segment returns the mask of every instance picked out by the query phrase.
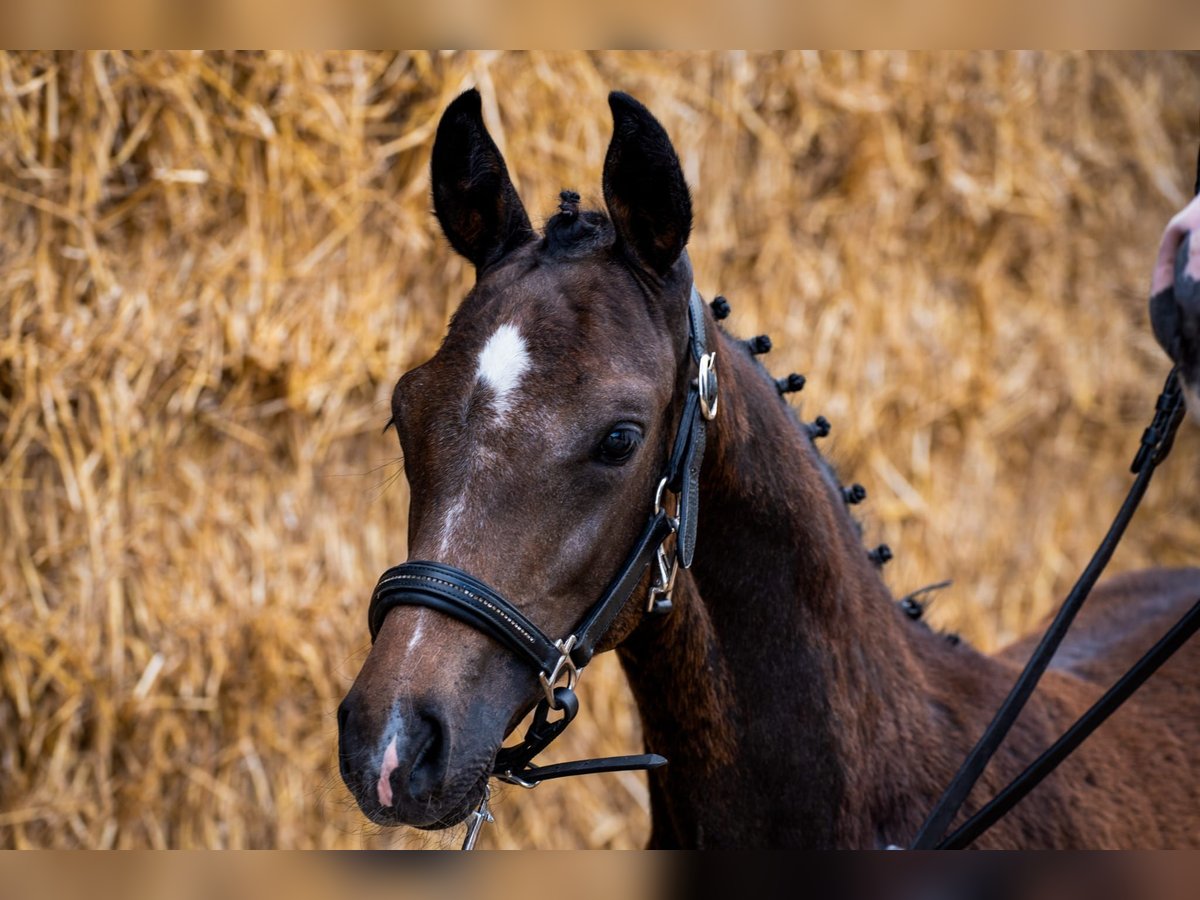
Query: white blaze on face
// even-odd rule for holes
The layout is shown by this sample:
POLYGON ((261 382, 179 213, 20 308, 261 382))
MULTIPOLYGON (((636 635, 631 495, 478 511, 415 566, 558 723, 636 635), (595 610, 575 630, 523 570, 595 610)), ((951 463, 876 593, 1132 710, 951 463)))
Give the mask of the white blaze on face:
POLYGON ((461 497, 452 504, 446 514, 442 524, 439 551, 439 558, 444 559, 450 547, 455 535, 455 526, 465 510, 465 500, 461 497))
MULTIPOLYGON (((475 383, 490 389, 490 408, 494 416, 494 425, 502 427, 512 409, 521 381, 531 364, 526 342, 515 325, 507 323, 499 326, 489 338, 479 354, 475 383)), ((485 449, 476 447, 469 461, 464 479, 457 497, 446 511, 440 532, 439 558, 445 559, 457 535, 461 519, 468 508, 467 498, 470 488, 470 482, 479 469, 485 449)))
POLYGON ((517 328, 510 324, 503 324, 493 333, 480 353, 477 374, 478 382, 489 387, 493 393, 493 406, 498 422, 502 424, 512 405, 512 398, 530 364, 526 343, 517 328))

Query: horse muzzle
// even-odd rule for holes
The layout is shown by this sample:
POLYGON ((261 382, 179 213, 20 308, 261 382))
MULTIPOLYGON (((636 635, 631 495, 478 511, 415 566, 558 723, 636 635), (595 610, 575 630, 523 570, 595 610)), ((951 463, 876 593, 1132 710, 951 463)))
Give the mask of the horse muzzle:
POLYGON ((381 729, 373 724, 381 718, 370 713, 370 704, 362 694, 352 689, 338 708, 339 764, 342 778, 365 815, 377 824, 388 826, 405 825, 428 829, 444 828, 459 823, 478 804, 490 769, 488 764, 499 742, 495 740, 478 752, 455 752, 464 742, 460 734, 453 739, 448 713, 429 700, 404 704, 405 713, 394 712, 382 718, 386 724, 381 729))

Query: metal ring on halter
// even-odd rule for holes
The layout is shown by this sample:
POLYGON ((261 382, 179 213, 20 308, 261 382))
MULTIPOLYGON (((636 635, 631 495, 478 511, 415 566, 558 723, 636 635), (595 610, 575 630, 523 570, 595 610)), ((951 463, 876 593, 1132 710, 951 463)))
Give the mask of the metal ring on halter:
POLYGON ((654 501, 654 512, 656 515, 664 509, 662 503, 664 494, 668 482, 668 478, 664 476, 657 485, 654 501))
POLYGON ((715 366, 716 351, 713 351, 700 356, 697 382, 700 406, 705 419, 710 421, 715 418, 718 407, 718 381, 715 366))
MULTIPOLYGON (((663 503, 664 493, 667 493, 667 477, 663 477, 660 481, 656 489, 654 503, 654 514, 656 515, 665 510, 663 503)), ((679 505, 678 499, 676 496, 675 507, 676 516, 668 516, 666 521, 670 525, 672 533, 677 532, 679 527, 678 509, 679 505)))
POLYGON ((559 705, 554 696, 554 690, 560 678, 565 674, 567 679, 566 688, 573 690, 578 680, 579 671, 570 656, 571 651, 574 647, 576 640, 576 635, 570 635, 567 639, 555 641, 555 646, 560 652, 560 656, 549 675, 544 671, 540 672, 538 678, 545 694, 546 700, 551 709, 559 710, 559 705))

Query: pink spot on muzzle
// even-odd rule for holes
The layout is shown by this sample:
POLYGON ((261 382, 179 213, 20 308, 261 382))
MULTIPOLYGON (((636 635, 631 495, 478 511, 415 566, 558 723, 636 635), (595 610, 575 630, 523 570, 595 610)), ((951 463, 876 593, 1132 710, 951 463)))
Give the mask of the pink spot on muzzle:
POLYGON ((390 807, 393 801, 393 793, 390 779, 399 764, 396 746, 396 738, 394 735, 385 751, 381 765, 377 789, 378 796, 381 806, 390 807))

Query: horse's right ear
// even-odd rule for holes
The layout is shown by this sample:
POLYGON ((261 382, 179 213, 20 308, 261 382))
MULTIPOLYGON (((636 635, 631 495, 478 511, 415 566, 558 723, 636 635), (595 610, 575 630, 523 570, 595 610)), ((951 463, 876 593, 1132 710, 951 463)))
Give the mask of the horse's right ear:
POLYGON ((505 162, 483 123, 479 91, 471 89, 458 96, 445 111, 439 124, 432 154, 431 167, 434 209, 444 234, 456 251, 473 263, 479 273, 534 236, 529 218, 511 180, 505 162))

